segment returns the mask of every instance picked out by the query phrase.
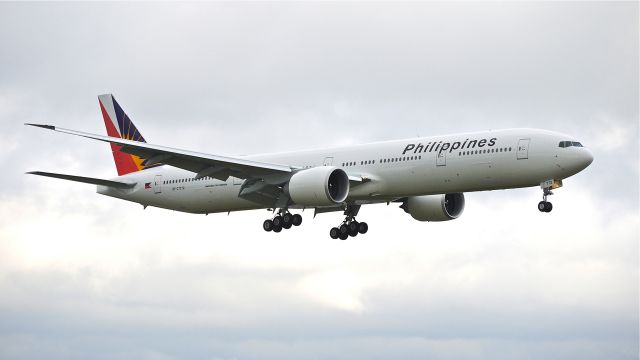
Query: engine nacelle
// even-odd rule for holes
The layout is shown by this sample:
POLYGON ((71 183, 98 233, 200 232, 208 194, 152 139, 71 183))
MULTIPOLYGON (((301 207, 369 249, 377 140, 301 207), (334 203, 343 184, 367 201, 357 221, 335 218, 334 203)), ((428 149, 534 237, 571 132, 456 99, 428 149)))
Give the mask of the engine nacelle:
POLYGON ((339 168, 330 166, 321 166, 299 171, 293 174, 285 188, 291 199, 296 205, 311 206, 327 206, 341 203, 346 199, 349 192, 349 181, 348 176, 345 171, 339 168))
POLYGON ((433 195, 410 197, 405 201, 401 207, 415 219, 419 221, 445 221, 458 218, 463 212, 465 204, 464 193, 451 193, 453 194, 433 195))

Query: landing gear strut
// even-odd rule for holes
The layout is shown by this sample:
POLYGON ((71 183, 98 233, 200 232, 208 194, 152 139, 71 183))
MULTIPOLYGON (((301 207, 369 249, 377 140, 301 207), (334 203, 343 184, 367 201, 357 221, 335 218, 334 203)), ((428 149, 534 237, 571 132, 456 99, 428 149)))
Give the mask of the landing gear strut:
POLYGON ((263 229, 268 232, 271 231, 278 233, 284 229, 289 229, 293 226, 299 226, 302 222, 302 216, 298 214, 292 214, 286 209, 281 209, 276 216, 272 219, 268 219, 263 222, 263 229))
POLYGON ((547 201, 547 196, 552 195, 554 195, 553 194, 550 188, 543 188, 543 200, 538 203, 538 210, 541 212, 547 212, 547 213, 551 212, 553 208, 552 203, 547 201))
POLYGON ((354 237, 360 234, 365 234, 368 230, 368 226, 366 222, 360 222, 356 221, 355 217, 359 211, 360 205, 351 205, 347 207, 344 213, 346 217, 344 221, 337 227, 332 228, 329 235, 333 239, 337 239, 346 240, 349 236, 354 237))

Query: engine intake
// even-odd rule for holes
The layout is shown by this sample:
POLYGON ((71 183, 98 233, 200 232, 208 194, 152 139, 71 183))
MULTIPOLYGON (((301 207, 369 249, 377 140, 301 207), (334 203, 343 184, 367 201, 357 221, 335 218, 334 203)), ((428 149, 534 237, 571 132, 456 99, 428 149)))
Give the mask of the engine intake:
POLYGON ((337 167, 325 166, 320 166, 313 168, 299 171, 293 174, 285 188, 291 199, 295 204, 306 206, 327 206, 341 203, 347 198, 349 191, 349 180, 345 171, 337 167))
POLYGON ((463 212, 465 204, 464 193, 451 193, 453 194, 433 195, 419 196, 407 198, 401 207, 405 212, 410 214, 415 219, 419 221, 446 221, 458 218, 463 212))

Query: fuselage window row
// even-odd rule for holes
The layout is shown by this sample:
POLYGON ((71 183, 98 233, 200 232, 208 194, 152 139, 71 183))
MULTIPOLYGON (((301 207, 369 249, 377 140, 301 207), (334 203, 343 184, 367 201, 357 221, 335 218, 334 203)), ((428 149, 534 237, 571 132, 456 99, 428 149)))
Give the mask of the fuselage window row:
POLYGON ((467 151, 463 151, 458 153, 459 156, 463 156, 481 154, 491 153, 506 152, 511 152, 513 148, 509 147, 504 147, 506 148, 491 149, 477 150, 467 151))
POLYGON ((199 179, 191 178, 180 179, 168 180, 164 180, 162 183, 163 185, 180 183, 185 182, 189 182, 205 180, 210 180, 213 178, 208 177, 204 177, 199 179))

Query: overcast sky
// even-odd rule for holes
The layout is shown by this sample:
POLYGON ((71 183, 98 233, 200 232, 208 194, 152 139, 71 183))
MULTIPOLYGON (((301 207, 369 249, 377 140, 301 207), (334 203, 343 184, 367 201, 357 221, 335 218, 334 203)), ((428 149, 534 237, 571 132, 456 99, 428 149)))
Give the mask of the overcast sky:
POLYGON ((638 359, 639 120, 638 103, 638 3, 348 3, 263 3, 113 3, 0 3, 0 163, 4 175, 0 191, 0 359, 394 359, 638 359), (109 149, 103 144, 23 126, 25 122, 47 123, 95 133, 105 133, 96 95, 111 91, 150 143, 220 154, 247 154, 510 127, 538 127, 574 135, 594 153, 594 163, 554 193, 552 214, 538 213, 539 188, 465 194, 468 202, 462 218, 444 223, 419 223, 392 204, 363 207, 358 220, 369 222, 369 234, 347 241, 330 240, 327 230, 341 221, 341 214, 304 215, 303 226, 275 235, 261 230, 267 211, 198 216, 150 208, 97 195, 93 186, 23 175, 24 171, 41 170, 107 178, 117 175, 109 149))

